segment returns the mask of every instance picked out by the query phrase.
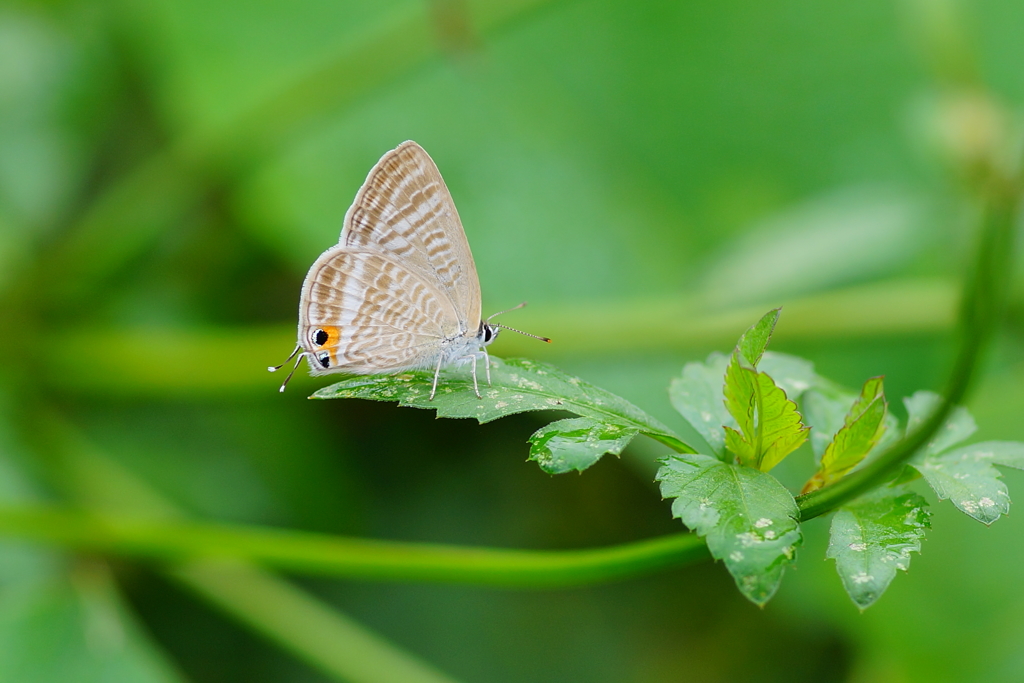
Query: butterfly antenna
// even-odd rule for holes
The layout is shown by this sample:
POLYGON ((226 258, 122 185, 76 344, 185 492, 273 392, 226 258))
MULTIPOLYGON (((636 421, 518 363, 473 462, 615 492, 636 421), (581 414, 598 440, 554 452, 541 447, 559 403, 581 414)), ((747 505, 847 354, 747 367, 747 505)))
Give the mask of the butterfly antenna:
MULTIPOLYGON (((486 319, 487 323, 493 318, 506 313, 523 308, 528 304, 525 301, 512 308, 493 314, 486 319)), ((511 329, 510 327, 506 329, 511 329)))
POLYGON ((494 326, 511 331, 546 342, 547 343, 552 343, 552 340, 549 338, 525 332, 518 329, 495 323, 492 323, 494 326))
MULTIPOLYGON (((510 327, 496 323, 492 323, 494 326, 516 332, 525 336, 531 337, 549 343, 553 341, 549 338, 532 334, 510 327)), ((491 315, 485 320, 489 323, 491 319, 509 312, 520 309, 526 306, 527 302, 525 301, 514 307, 491 315)))

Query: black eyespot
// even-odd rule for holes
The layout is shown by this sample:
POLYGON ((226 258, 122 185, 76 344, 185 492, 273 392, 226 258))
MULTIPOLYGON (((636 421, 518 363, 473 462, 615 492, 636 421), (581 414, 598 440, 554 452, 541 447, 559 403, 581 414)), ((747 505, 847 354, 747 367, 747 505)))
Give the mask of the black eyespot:
POLYGON ((317 346, 322 346, 328 342, 329 336, 327 332, 321 329, 317 329, 313 334, 313 339, 317 346))
POLYGON ((316 356, 316 357, 321 366, 326 369, 330 367, 330 357, 328 352, 324 352, 316 356))
POLYGON ((492 339, 493 334, 490 326, 484 325, 484 332, 483 341, 485 344, 489 343, 492 339))

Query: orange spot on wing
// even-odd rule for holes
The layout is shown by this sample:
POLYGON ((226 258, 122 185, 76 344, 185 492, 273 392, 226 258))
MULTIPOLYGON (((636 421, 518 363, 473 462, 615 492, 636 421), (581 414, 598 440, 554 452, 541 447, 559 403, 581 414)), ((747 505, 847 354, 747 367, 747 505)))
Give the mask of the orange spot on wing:
POLYGON ((333 326, 321 326, 322 329, 327 333, 328 337, 327 341, 319 348, 328 347, 336 347, 340 339, 340 328, 333 326))

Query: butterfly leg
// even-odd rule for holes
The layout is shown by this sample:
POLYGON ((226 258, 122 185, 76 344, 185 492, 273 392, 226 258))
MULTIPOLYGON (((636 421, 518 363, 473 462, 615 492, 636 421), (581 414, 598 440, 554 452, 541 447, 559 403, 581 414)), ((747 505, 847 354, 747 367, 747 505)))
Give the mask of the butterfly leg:
POLYGON ((443 359, 443 355, 441 355, 438 360, 437 366, 436 367, 432 385, 432 389, 428 400, 432 402, 435 396, 439 378, 439 375, 443 359))
POLYGON ((472 371, 474 383, 474 391, 477 398, 479 399, 483 398, 479 391, 477 376, 477 364, 478 354, 476 353, 471 354, 472 362, 472 371))
POLYGON ((488 352, 485 347, 479 349, 482 353, 485 361, 486 375, 488 386, 492 386, 490 369, 491 365, 488 352))

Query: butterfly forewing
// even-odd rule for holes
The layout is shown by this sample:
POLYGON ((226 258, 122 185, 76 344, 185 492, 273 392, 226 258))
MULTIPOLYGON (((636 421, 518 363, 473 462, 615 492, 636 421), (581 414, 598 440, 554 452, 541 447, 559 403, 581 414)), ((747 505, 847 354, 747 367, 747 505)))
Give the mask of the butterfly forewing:
POLYGON ((397 261, 387 253, 358 250, 339 245, 324 253, 313 265, 304 284, 301 304, 299 333, 300 343, 311 353, 310 366, 316 374, 338 369, 358 374, 396 371, 430 365, 438 356, 444 339, 456 336, 459 322, 455 311, 447 297, 419 272, 397 261))
POLYGON ((391 255, 410 271, 419 271, 425 281, 434 283, 456 312, 462 333, 475 332, 480 323, 481 297, 479 281, 468 242, 452 199, 435 163, 417 143, 409 141, 384 155, 371 171, 346 216, 340 244, 348 248, 379 250, 391 255))

